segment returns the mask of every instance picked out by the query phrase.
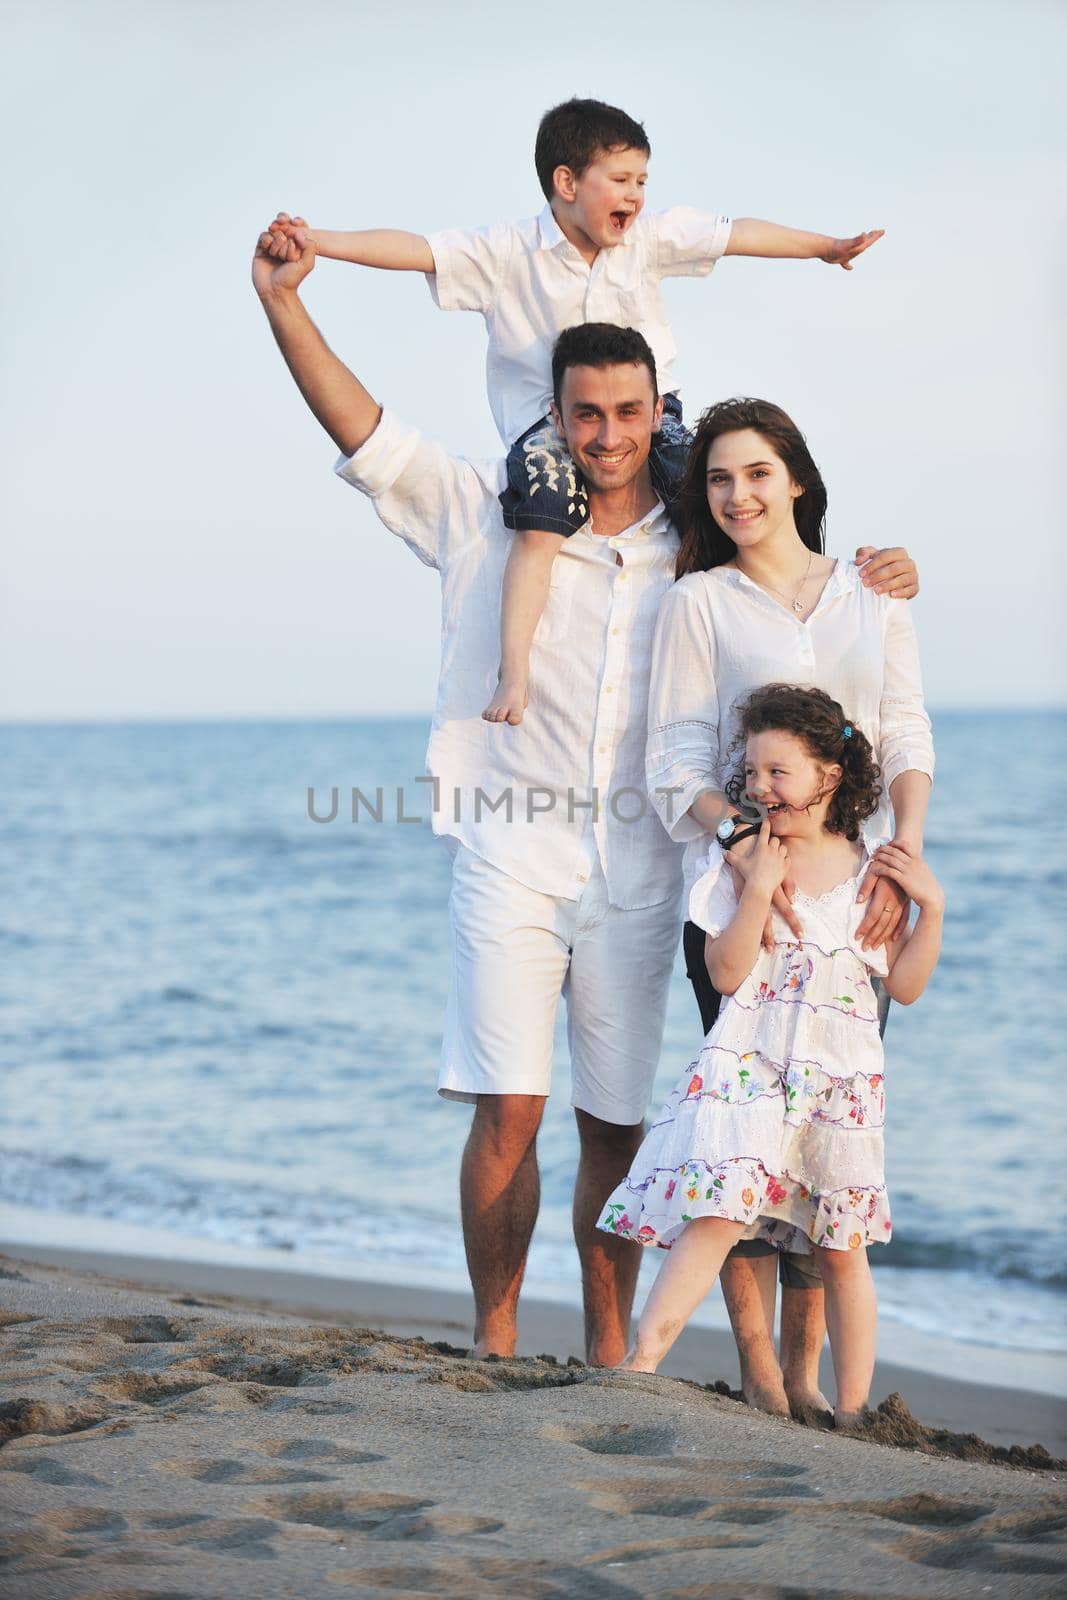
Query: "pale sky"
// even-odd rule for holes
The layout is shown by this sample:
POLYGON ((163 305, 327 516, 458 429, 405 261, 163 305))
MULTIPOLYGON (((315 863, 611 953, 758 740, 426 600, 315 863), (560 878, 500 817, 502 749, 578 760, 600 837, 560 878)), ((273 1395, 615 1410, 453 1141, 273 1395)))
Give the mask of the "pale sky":
MULTIPOLYGON (((4 369, 0 718, 53 719, 423 712, 432 706, 438 651, 437 579, 379 526, 368 504, 332 476, 334 449, 305 409, 276 352, 247 275, 256 232, 281 207, 332 227, 478 225, 540 210, 531 149, 540 112, 574 92, 610 100, 645 122, 652 145, 648 207, 685 204, 843 234, 883 225, 888 236, 848 274, 818 264, 725 260, 708 279, 667 283, 687 415, 732 392, 780 402, 803 428, 830 489, 830 552, 850 555, 858 543, 907 543, 919 562, 924 591, 914 607, 932 706, 1062 702, 1064 347, 1063 109, 1067 9, 1055 1, 679 0, 664 11, 625 1, 543 14, 491 4, 245 0, 4 0, 5 247, 0 255, 4 369)), ((381 399, 464 455, 499 452, 484 394, 482 320, 437 312, 422 279, 320 262, 305 297, 331 345, 381 399)))

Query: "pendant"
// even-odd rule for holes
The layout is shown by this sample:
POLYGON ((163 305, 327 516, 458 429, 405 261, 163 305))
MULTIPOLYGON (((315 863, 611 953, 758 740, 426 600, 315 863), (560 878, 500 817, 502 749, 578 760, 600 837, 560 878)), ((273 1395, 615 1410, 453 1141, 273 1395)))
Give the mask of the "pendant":
POLYGON ((801 614, 803 610, 803 606, 799 599, 795 599, 792 603, 792 608, 797 614, 801 614))

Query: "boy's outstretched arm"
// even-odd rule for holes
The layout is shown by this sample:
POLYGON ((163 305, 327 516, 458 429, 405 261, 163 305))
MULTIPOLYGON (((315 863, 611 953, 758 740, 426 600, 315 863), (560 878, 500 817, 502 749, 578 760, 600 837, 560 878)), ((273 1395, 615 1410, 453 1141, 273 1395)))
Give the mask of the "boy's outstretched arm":
POLYGON ((310 238, 318 255, 379 269, 433 273, 436 265, 429 245, 424 236, 400 230, 384 229, 353 231, 338 231, 313 228, 302 218, 280 213, 268 227, 273 241, 267 252, 276 259, 285 259, 285 248, 291 240, 302 246, 310 238))
POLYGON ((853 260, 884 236, 884 229, 871 230, 850 238, 839 238, 792 228, 755 218, 740 218, 733 221, 725 254, 780 259, 816 259, 851 271, 853 260))

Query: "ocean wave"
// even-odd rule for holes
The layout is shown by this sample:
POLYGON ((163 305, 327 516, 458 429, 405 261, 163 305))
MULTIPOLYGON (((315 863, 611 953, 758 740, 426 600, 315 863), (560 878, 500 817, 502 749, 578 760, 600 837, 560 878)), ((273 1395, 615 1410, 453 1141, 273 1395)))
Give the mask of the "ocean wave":
MULTIPOLYGON (((73 1153, 49 1155, 18 1148, 0 1149, 0 1202, 76 1216, 146 1226, 217 1243, 358 1261, 368 1277, 407 1269, 416 1275, 428 1262, 462 1288, 466 1281, 461 1235, 456 1220, 425 1209, 407 1211, 403 1218, 366 1198, 323 1186, 312 1190, 290 1190, 257 1181, 214 1180, 146 1165, 130 1170, 73 1153)), ((1004 1240, 973 1243, 896 1235, 890 1245, 870 1253, 884 1314, 916 1329, 990 1346, 1046 1351, 1062 1349, 1060 1273, 1009 1256, 1004 1240)), ((531 1259, 530 1291, 571 1282, 574 1272, 573 1244, 564 1207, 543 1214, 531 1259)))

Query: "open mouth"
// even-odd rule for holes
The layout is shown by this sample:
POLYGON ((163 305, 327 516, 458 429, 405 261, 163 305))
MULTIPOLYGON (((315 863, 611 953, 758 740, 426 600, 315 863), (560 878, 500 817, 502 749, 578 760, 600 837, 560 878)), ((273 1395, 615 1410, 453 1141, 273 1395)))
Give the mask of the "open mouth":
POLYGON ((621 210, 612 212, 609 217, 609 223, 613 232, 621 234, 625 229, 632 217, 632 213, 621 210))
POLYGON ((752 523, 764 514, 762 510, 751 510, 749 511, 732 513, 726 512, 727 519, 731 522, 738 524, 752 523))
POLYGON ((790 808, 784 801, 766 805, 767 815, 780 815, 788 812, 790 808))

